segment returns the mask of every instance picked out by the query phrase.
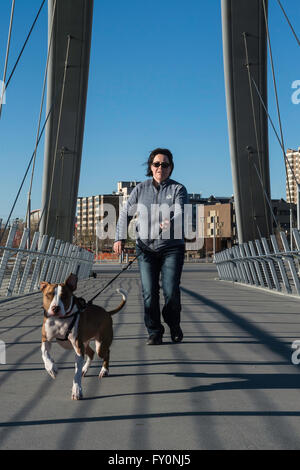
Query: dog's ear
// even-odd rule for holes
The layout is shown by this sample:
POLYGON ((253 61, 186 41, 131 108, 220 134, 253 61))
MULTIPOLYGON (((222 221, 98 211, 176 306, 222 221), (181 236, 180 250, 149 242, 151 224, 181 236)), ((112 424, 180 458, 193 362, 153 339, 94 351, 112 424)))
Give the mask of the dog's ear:
POLYGON ((41 282, 40 283, 40 290, 43 291, 48 284, 48 282, 43 281, 41 282))
POLYGON ((66 280, 65 283, 69 288, 71 291, 75 291, 77 289, 77 285, 78 277, 74 274, 72 272, 66 280))

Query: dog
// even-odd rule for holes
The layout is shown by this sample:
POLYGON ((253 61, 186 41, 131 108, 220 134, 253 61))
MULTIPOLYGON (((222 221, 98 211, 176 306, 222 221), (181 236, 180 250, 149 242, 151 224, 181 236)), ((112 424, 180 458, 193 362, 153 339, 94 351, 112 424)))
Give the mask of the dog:
POLYGON ((50 355, 51 341, 55 338, 64 349, 75 349, 75 373, 73 382, 71 399, 78 400, 83 398, 81 382, 81 378, 86 375, 94 355, 94 351, 89 344, 91 340, 95 340, 97 355, 104 360, 99 374, 99 378, 109 375, 109 364, 110 348, 113 338, 113 332, 112 315, 120 311, 125 305, 127 298, 127 293, 121 289, 117 290, 122 296, 122 301, 116 309, 108 311, 101 307, 87 304, 81 299, 74 296, 78 279, 76 275, 71 273, 64 283, 56 284, 45 282, 40 282, 40 289, 43 294, 43 301, 44 319, 42 329, 42 342, 41 346, 42 356, 46 370, 51 377, 55 379, 58 371, 55 363, 50 355), (88 358, 84 364, 85 353, 88 358))

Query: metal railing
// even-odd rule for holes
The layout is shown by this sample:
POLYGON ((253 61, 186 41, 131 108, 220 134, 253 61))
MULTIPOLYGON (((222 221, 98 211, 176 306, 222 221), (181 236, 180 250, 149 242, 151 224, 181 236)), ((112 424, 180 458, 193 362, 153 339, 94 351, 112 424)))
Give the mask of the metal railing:
POLYGON ((285 233, 281 231, 277 236, 271 235, 270 240, 263 238, 234 246, 216 254, 214 260, 221 280, 231 281, 259 287, 288 294, 300 296, 300 279, 299 275, 300 247, 300 233, 297 229, 293 229, 292 233, 293 237, 293 245, 296 249, 291 249, 285 233))
POLYGON ((71 244, 45 235, 41 237, 38 231, 34 233, 29 250, 26 248, 29 237, 29 229, 24 229, 21 238, 19 246, 15 249, 14 242, 17 231, 17 225, 13 225, 10 229, 5 246, 0 246, 0 297, 6 297, 34 292, 39 290, 39 285, 41 281, 57 283, 64 282, 71 272, 76 273, 79 279, 84 279, 88 277, 92 268, 93 260, 93 253, 71 244))

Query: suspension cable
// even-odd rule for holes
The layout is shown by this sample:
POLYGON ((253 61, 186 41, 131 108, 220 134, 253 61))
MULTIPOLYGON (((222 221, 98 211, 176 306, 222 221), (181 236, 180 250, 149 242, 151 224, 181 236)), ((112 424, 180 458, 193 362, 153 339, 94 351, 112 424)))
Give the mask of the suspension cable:
MULTIPOLYGON (((261 177, 263 175, 261 157, 261 152, 259 143, 257 125, 255 113, 254 100, 251 80, 250 65, 248 51, 247 37, 246 39, 247 34, 244 32, 243 34, 244 40, 246 59, 246 65, 248 74, 248 78, 250 94, 252 110, 253 119, 254 123, 255 137, 256 141, 258 158, 260 173, 261 177)), ((269 225, 269 221, 267 215, 266 197, 263 198, 264 203, 264 207, 266 223, 268 232, 271 233, 271 231, 269 225)))
POLYGON ((280 131, 281 140, 283 149, 285 148, 283 134, 281 119, 279 106, 279 102, 275 75, 273 57, 270 39, 270 35, 269 32, 267 15, 266 13, 265 0, 263 0, 263 4, 265 20, 267 38, 271 65, 274 88, 278 118, 280 131))
MULTIPOLYGON (((11 210, 7 219, 7 221, 0 239, 0 244, 7 228, 9 224, 10 219, 18 199, 28 173, 32 162, 34 157, 34 151, 29 162, 23 178, 17 194, 11 210)), ((53 104, 50 109, 48 113, 45 121, 40 133, 38 140, 38 145, 40 141, 44 132, 46 125, 52 111, 54 104, 53 104)))
MULTIPOLYGON (((63 80, 61 89, 57 91, 57 92, 52 103, 49 111, 47 115, 39 136, 37 143, 39 144, 45 129, 46 125, 51 114, 53 110, 57 103, 59 97, 59 93, 62 93, 62 97, 64 93, 65 84, 66 78, 66 69, 68 68, 68 64, 69 50, 67 50, 67 56, 65 64, 65 72, 63 80)), ((18 199, 28 173, 36 151, 36 149, 33 153, 28 165, 22 181, 17 194, 11 210, 10 212, 5 226, 0 239, 0 244, 6 231, 9 224, 10 219, 18 199)), ((45 207, 43 207, 42 214, 39 222, 39 226, 45 211, 45 207)), ((72 39, 69 35, 68 40, 68 45, 72 39)), ((53 172, 52 174, 52 184, 53 182, 53 172)), ((62 101, 61 104, 62 107, 62 101)))
MULTIPOLYGON (((264 187, 263 182, 257 167, 253 159, 253 157, 252 159, 252 163, 255 169, 260 182, 266 199, 268 203, 271 213, 277 227, 278 229, 279 227, 279 225, 274 214, 270 199, 264 187)), ((253 152, 252 149, 247 147, 246 151, 247 150, 249 158, 253 156, 253 152)))
MULTIPOLYGON (((272 51, 269 31, 267 15, 266 10, 265 0, 263 0, 263 7, 265 20, 266 32, 270 58, 274 88, 276 103, 277 112, 280 132, 280 134, 282 145, 281 147, 283 152, 284 158, 285 160, 285 148, 283 134, 281 118, 279 106, 279 102, 277 88, 275 73, 274 68, 273 56, 272 51)), ((286 180, 288 184, 288 189, 289 187, 289 181, 287 169, 287 166, 285 165, 286 176, 286 180)), ((291 199, 290 202, 290 212, 292 215, 292 208, 291 203, 292 205, 291 199)), ((289 228, 292 229, 292 227, 289 228)))
POLYGON ((6 88, 5 84, 6 76, 8 61, 9 53, 10 49, 11 35, 13 23, 14 13, 15 4, 15 0, 12 0, 11 14, 10 19, 9 29, 7 45, 5 61, 3 77, 2 88, 0 102, 0 119, 1 117, 2 111, 3 99, 5 92, 6 88))
POLYGON ((40 132, 41 121, 46 87, 46 83, 48 71, 50 52, 53 36, 54 16, 55 16, 57 0, 55 1, 52 18, 51 20, 50 37, 47 56, 46 65, 44 74, 44 78, 42 91, 42 95, 40 109, 38 124, 34 154, 32 169, 28 195, 28 199, 26 219, 26 225, 29 230, 29 245, 30 243, 30 224, 31 202, 31 197, 32 189, 36 158, 38 144, 38 140, 40 132))
POLYGON ((300 41, 290 21, 280 1, 281 0, 277 0, 278 3, 288 23, 297 42, 300 47, 300 41))
MULTIPOLYGON (((284 154, 285 160, 288 165, 291 172, 298 186, 299 186, 299 183, 292 167, 291 166, 289 161, 282 146, 282 143, 274 125, 274 124, 267 109, 262 97, 259 91, 256 83, 253 77, 251 77, 252 80, 255 88, 260 100, 263 107, 268 117, 278 141, 280 146, 282 149, 284 154)), ((289 193, 289 197, 290 195, 290 187, 288 183, 289 193)))
POLYGON ((21 50, 19 54, 15 64, 11 72, 7 81, 5 89, 7 90, 9 84, 12 78, 18 64, 26 46, 32 32, 39 16, 42 9, 44 5, 46 0, 43 0, 41 5, 37 13, 33 23, 26 38, 21 50))

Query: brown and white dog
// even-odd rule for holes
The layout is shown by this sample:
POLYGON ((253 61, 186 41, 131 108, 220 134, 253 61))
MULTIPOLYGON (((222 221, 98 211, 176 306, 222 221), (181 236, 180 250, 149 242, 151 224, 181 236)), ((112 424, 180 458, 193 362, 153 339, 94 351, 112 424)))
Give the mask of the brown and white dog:
POLYGON ((46 370, 54 380, 57 374, 57 367, 50 355, 51 341, 56 338, 59 344, 66 349, 74 349, 76 354, 75 359, 75 372, 72 390, 72 400, 78 400, 82 398, 81 376, 86 374, 94 355, 94 352, 89 345, 90 340, 95 340, 97 354, 103 359, 103 363, 99 376, 101 378, 108 375, 109 369, 109 360, 110 348, 113 338, 112 315, 120 311, 126 302, 127 296, 126 292, 121 289, 117 289, 123 298, 121 304, 115 309, 109 312, 101 307, 92 304, 82 308, 82 303, 73 294, 77 287, 77 275, 71 274, 63 284, 52 284, 45 282, 40 282, 40 288, 43 293, 43 298, 44 320, 42 330, 42 343, 41 347, 42 355, 46 370), (88 356, 84 365, 84 360, 85 354, 88 356))

